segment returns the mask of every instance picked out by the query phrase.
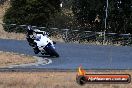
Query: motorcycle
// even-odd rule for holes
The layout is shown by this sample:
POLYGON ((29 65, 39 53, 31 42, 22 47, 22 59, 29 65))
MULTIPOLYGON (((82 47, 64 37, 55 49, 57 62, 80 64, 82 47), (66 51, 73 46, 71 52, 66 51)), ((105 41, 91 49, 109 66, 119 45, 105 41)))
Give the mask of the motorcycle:
POLYGON ((47 55, 59 57, 59 54, 56 52, 54 44, 57 44, 55 42, 51 40, 48 36, 49 34, 48 33, 44 31, 40 31, 39 29, 33 29, 32 26, 27 26, 27 38, 26 38, 29 43, 29 45, 33 47, 35 55, 36 54, 41 53, 43 55, 47 55))

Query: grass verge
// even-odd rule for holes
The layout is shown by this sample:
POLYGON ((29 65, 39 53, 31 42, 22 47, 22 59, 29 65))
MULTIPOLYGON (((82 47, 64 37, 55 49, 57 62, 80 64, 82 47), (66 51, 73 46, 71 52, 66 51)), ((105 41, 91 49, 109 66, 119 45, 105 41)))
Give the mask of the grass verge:
POLYGON ((3 67, 5 67, 11 65, 17 65, 22 64, 33 63, 37 61, 37 60, 30 56, 21 55, 14 53, 2 52, 1 50, 0 55, 0 68, 3 67))
MULTIPOLYGON (((132 83, 128 84, 87 84, 83 86, 78 85, 76 82, 76 74, 78 73, 74 72, 1 72, 0 75, 0 88, 132 88, 132 83)), ((132 76, 132 71, 118 71, 102 72, 97 72, 96 70, 96 74, 100 73, 111 74, 131 74, 132 76)))

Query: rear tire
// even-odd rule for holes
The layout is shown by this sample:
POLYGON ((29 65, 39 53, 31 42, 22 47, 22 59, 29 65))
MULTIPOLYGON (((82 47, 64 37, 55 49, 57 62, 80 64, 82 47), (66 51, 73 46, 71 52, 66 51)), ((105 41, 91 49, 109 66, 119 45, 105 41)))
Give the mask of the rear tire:
POLYGON ((33 49, 34 49, 34 53, 37 54, 40 52, 40 51, 36 45, 33 49))

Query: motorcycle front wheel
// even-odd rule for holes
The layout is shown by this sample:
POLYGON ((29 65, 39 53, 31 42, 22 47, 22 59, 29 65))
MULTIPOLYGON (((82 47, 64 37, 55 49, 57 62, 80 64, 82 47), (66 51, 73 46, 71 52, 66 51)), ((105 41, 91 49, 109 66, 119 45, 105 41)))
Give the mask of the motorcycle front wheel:
POLYGON ((46 51, 48 51, 46 52, 50 54, 48 55, 59 57, 59 55, 55 50, 53 47, 48 47, 46 51))

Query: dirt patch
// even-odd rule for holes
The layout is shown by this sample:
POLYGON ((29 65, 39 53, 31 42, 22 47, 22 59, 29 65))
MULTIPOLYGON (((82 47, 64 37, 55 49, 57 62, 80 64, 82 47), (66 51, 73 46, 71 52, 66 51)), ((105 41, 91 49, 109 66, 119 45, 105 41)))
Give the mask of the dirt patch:
POLYGON ((0 53, 0 68, 3 67, 13 65, 26 64, 31 63, 35 63, 37 60, 34 58, 30 56, 22 55, 17 54, 15 53, 1 52, 0 53))
MULTIPOLYGON (((21 40, 25 40, 26 39, 26 35, 22 33, 16 33, 10 32, 10 33, 3 30, 3 25, 2 27, 3 20, 2 22, 3 18, 3 17, 6 11, 10 6, 10 4, 8 0, 7 2, 6 2, 2 5, 0 5, 0 35, 1 33, 0 38, 5 39, 12 39, 21 40)), ((63 42, 63 40, 62 39, 57 37, 58 38, 51 37, 51 39, 53 39, 55 41, 63 42)))
POLYGON ((11 33, 13 32, 9 33, 3 30, 3 25, 2 27, 3 20, 2 22, 3 18, 3 17, 6 11, 10 6, 10 4, 8 0, 7 2, 6 2, 2 5, 0 5, 0 35, 1 33, 0 38, 5 39, 11 39, 24 40, 25 38, 25 34, 21 33, 11 33))
MULTIPOLYGON (((132 88, 132 83, 128 84, 87 84, 83 86, 78 85, 76 82, 76 74, 78 73, 74 72, 9 72, 11 73, 6 72, 2 73, 4 72, 0 73, 0 88, 132 88)), ((132 71, 118 71, 102 72, 97 72, 96 70, 96 74, 100 73, 113 74, 123 74, 127 73, 128 74, 132 74, 132 71)), ((95 73, 94 71, 93 73, 95 73)))

